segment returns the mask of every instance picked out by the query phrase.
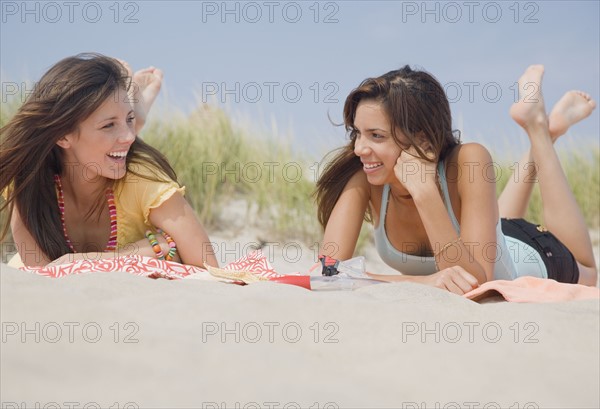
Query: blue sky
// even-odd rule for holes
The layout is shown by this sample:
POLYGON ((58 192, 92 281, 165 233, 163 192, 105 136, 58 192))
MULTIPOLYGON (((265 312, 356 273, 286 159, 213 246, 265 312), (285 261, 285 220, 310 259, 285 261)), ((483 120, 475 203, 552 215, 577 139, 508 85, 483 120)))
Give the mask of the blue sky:
MULTIPOLYGON (((31 2, 1 1, 0 60, 3 98, 25 79, 35 81, 54 63, 64 57, 86 51, 93 51, 126 59, 135 69, 153 65, 165 70, 165 86, 153 115, 164 115, 173 110, 189 112, 201 101, 223 104, 241 125, 259 133, 269 133, 276 122, 278 136, 291 138, 294 145, 319 155, 345 142, 343 129, 332 126, 328 117, 340 123, 344 97, 365 78, 382 74, 406 64, 423 68, 434 74, 445 87, 451 103, 455 128, 461 129, 464 140, 479 140, 499 153, 524 143, 524 136, 507 115, 515 96, 514 82, 529 64, 542 62, 546 67, 544 90, 547 105, 551 106, 568 89, 582 89, 600 99, 600 10, 598 1, 460 1, 454 2, 390 1, 372 2, 362 1, 308 2, 272 1, 243 2, 161 1, 97 2, 83 1, 31 2)), ((600 131, 598 109, 589 119, 577 125, 562 143, 578 146, 598 145, 600 131)))

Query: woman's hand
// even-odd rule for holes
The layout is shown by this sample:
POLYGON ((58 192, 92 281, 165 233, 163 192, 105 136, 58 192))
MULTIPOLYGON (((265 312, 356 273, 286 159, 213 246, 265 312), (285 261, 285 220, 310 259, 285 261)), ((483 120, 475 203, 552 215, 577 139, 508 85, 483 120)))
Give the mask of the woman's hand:
POLYGON ((427 276, 401 275, 380 275, 367 272, 367 275, 376 280, 388 282, 410 282, 419 283, 447 290, 458 295, 462 295, 478 287, 479 283, 475 277, 459 266, 453 266, 427 276))
POLYGON ((438 288, 447 290, 458 295, 462 295, 478 287, 479 284, 477 279, 463 268, 459 266, 454 266, 442 270, 431 275, 422 277, 422 283, 433 286, 438 288))
MULTIPOLYGON (((407 150, 403 150, 397 160, 394 171, 396 177, 409 192, 413 196, 417 193, 429 188, 433 188, 437 189, 436 184, 436 177, 437 165, 435 162, 427 161, 419 156, 415 148, 412 146, 407 150)), ((436 157, 430 150, 424 150, 426 156, 432 160, 436 157)))

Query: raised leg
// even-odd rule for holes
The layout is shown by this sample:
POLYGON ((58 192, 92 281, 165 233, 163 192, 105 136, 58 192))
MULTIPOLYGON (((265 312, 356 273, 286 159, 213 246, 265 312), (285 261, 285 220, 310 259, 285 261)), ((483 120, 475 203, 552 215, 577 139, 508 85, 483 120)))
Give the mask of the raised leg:
POLYGON ((527 210, 533 189, 535 179, 537 175, 536 169, 536 165, 529 149, 518 162, 514 164, 515 168, 503 190, 498 200, 500 216, 504 218, 524 218, 527 210))
MULTIPOLYGON (((499 198, 499 208, 501 217, 514 218, 521 218, 525 217, 526 212, 537 175, 535 162, 530 150, 515 164, 517 168, 511 176, 499 198)), ((549 117, 548 123, 549 133, 553 143, 567 131, 569 127, 590 115, 596 105, 589 95, 580 91, 568 91, 554 106, 549 117)), ((533 83, 523 83, 521 91, 526 94, 524 103, 530 103, 529 99, 534 98, 537 85, 533 83)), ((516 104, 511 110, 511 114, 521 115, 516 104)))
MULTIPOLYGON (((535 65, 528 68, 519 81, 520 92, 531 95, 527 98, 522 98, 511 107, 511 115, 516 122, 525 129, 529 137, 531 145, 528 159, 532 160, 535 165, 542 200, 544 224, 570 250, 581 267, 580 272, 580 284, 595 285, 597 280, 597 271, 590 236, 581 211, 570 188, 553 145, 554 140, 550 134, 541 88, 541 84, 543 73, 543 66, 535 65), (535 92, 533 94, 523 92, 533 87, 535 92)), ((564 133, 568 127, 563 125, 555 128, 555 132, 564 133)), ((595 104, 587 97, 587 104, 593 108, 595 104)), ((520 187, 516 187, 509 195, 516 192, 520 187)), ((570 115, 571 120, 578 116, 570 115)), ((582 92, 574 95, 582 96, 582 92)))

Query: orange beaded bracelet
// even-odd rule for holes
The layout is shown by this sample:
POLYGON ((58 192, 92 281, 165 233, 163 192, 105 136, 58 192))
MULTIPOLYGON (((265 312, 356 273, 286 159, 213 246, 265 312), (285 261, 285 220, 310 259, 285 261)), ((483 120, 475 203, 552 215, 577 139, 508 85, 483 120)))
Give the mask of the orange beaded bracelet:
POLYGON ((160 260, 164 260, 164 254, 158 242, 153 233, 149 230, 147 230, 145 235, 149 242, 158 259, 160 260))
POLYGON ((172 237, 165 232, 160 229, 157 229, 157 232, 163 234, 170 248, 168 253, 165 257, 166 260, 169 261, 173 260, 177 252, 176 244, 172 237))

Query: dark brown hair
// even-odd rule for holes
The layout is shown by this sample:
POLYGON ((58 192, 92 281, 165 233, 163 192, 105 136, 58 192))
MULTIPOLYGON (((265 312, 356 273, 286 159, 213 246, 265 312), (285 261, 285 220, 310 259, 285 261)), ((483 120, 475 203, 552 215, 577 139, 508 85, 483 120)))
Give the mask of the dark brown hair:
POLYGON ((407 65, 397 70, 389 72, 379 77, 366 79, 347 96, 344 107, 344 126, 350 137, 350 142, 338 150, 334 157, 327 165, 317 184, 315 193, 318 207, 318 218, 321 225, 325 228, 335 205, 348 181, 362 166, 359 157, 354 154, 356 135, 354 124, 357 107, 361 101, 370 100, 380 103, 390 120, 392 137, 403 150, 409 148, 402 145, 398 137, 398 131, 402 132, 423 159, 429 160, 422 148, 422 141, 426 140, 435 156, 431 161, 437 162, 445 159, 449 152, 461 142, 453 135, 449 102, 441 85, 432 75, 424 71, 414 70, 407 65))
MULTIPOLYGON (((116 92, 123 91, 125 96, 131 82, 125 69, 117 60, 98 54, 78 54, 61 60, 48 70, 36 85, 32 93, 9 122, 0 131, 0 192, 5 192, 7 199, 0 210, 8 209, 9 222, 15 205, 23 222, 43 253, 51 260, 70 252, 63 235, 53 176, 61 173, 64 165, 62 149, 55 143, 68 134, 77 131, 79 124, 86 119, 116 92)), ((132 164, 147 164, 161 171, 172 180, 177 181, 175 173, 164 156, 136 136, 127 156, 127 171, 143 177, 132 170, 132 164)), ((2 238, 6 235, 9 225, 8 221, 2 231, 2 238)))

